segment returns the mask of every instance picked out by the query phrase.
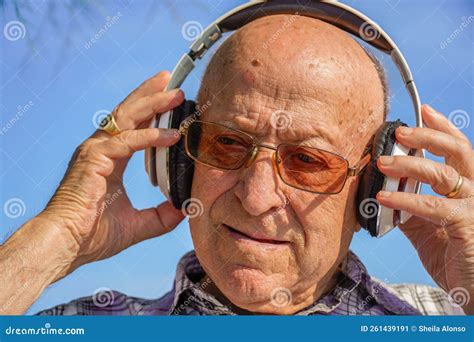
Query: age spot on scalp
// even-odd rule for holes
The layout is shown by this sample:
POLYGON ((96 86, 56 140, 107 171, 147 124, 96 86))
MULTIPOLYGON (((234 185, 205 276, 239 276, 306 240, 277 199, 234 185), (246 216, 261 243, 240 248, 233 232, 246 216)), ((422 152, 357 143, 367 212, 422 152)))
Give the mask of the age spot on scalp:
POLYGON ((262 64, 260 60, 256 59, 255 59, 253 60, 252 60, 251 64, 253 65, 251 66, 258 67, 262 65, 262 64))

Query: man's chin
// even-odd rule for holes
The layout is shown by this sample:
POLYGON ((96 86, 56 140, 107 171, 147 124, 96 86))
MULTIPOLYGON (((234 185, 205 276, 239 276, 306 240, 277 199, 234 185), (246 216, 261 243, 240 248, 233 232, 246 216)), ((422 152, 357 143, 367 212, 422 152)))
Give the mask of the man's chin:
POLYGON ((285 287, 274 285, 270 280, 264 278, 264 275, 257 270, 245 267, 239 267, 232 271, 228 281, 222 286, 221 291, 228 300, 235 306, 244 311, 236 313, 243 314, 246 312, 256 314, 279 315, 290 315, 299 310, 293 306, 291 290, 285 287))
POLYGON ((291 305, 291 291, 279 285, 278 275, 267 275, 260 269, 245 265, 235 264, 228 267, 220 273, 220 278, 216 280, 216 284, 225 297, 238 307, 249 311, 262 313, 273 314, 283 311, 285 306, 291 305), (279 291, 282 293, 274 294, 279 291))

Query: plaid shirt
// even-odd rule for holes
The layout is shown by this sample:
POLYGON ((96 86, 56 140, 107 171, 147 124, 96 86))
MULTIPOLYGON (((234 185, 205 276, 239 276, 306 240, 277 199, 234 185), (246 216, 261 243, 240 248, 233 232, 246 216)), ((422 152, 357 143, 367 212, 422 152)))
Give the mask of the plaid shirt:
MULTIPOLYGON (((388 285, 368 275, 366 268, 353 252, 349 251, 341 266, 341 273, 337 284, 334 289, 303 310, 299 311, 294 315, 464 315, 463 310, 451 300, 449 296, 441 289, 424 285, 410 284, 388 285)), ((182 257, 177 266, 177 271, 173 289, 160 298, 151 300, 131 297, 116 291, 109 290, 97 293, 93 296, 81 298, 40 312, 37 315, 235 315, 231 308, 223 304, 212 295, 204 291, 208 284, 199 281, 204 278, 205 272, 199 263, 194 251, 190 251, 182 257)))

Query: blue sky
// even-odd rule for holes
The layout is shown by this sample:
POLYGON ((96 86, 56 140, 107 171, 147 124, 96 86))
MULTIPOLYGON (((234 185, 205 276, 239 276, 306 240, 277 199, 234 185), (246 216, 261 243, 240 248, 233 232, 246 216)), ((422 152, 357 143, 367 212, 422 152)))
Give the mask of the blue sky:
MULTIPOLYGON (((104 110, 110 110, 143 80, 163 69, 171 69, 190 44, 182 35, 182 26, 189 21, 196 21, 205 26, 226 11, 243 2, 235 0, 103 1, 78 1, 71 7, 68 1, 23 1, 20 19, 8 1, 1 19, 3 28, 16 19, 22 23, 18 37, 13 29, 0 38, 1 54, 0 155, 1 206, 13 199, 20 203, 19 212, 1 212, 0 242, 26 221, 42 210, 64 174, 68 161, 75 147, 94 130, 94 114, 104 110), (100 39, 91 42, 96 33, 100 39)), ((342 1, 362 11, 381 25, 399 45, 411 67, 423 102, 428 103, 447 115, 455 111, 469 121, 473 111, 473 50, 474 4, 469 1, 386 0, 358 1, 342 1)), ((81 296, 90 295, 98 288, 107 287, 135 296, 156 298, 171 288, 176 264, 180 256, 193 247, 186 221, 170 234, 132 247, 110 259, 84 266, 66 278, 50 286, 27 313, 31 313, 81 296)), ((397 228, 382 239, 373 239, 364 230, 355 235, 351 248, 362 258, 372 275, 390 283, 411 282, 433 284, 410 244, 397 228)), ((126 189, 136 208, 150 207, 164 200, 159 190, 149 184, 143 166, 143 153, 139 153, 132 158, 125 176, 126 189)), ((412 110, 405 92, 397 92, 392 100, 390 119, 398 119, 413 124, 412 110)), ((188 98, 195 97, 204 64, 202 64, 183 87, 188 98)), ((392 90, 400 89, 400 79, 389 59, 384 58, 392 90)), ((474 142, 473 122, 462 129, 474 142)), ((426 185, 423 192, 430 193, 426 185)))

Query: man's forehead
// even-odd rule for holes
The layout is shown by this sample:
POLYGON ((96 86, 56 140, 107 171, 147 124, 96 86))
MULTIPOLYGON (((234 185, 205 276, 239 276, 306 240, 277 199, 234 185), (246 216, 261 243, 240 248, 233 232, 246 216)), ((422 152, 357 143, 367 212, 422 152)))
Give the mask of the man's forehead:
POLYGON ((262 141, 270 138, 276 142, 297 143, 303 143, 316 146, 323 145, 326 147, 331 146, 337 149, 342 141, 341 129, 335 129, 330 123, 316 118, 312 119, 307 117, 303 117, 298 113, 281 110, 278 110, 271 113, 254 113, 251 115, 240 113, 220 112, 211 110, 203 117, 206 121, 210 121, 222 124, 228 127, 243 131, 253 136, 262 141))
POLYGON ((274 30, 284 19, 271 16, 266 18, 257 20, 245 26, 223 43, 213 57, 205 73, 199 95, 199 101, 204 102, 210 99, 212 103, 206 120, 217 122, 257 135, 264 136, 271 128, 271 122, 291 121, 291 125, 285 129, 276 129, 274 136, 280 141, 302 141, 308 139, 323 141, 339 148, 353 132, 349 132, 367 119, 369 113, 375 112, 377 117, 383 118, 383 92, 378 74, 373 63, 360 45, 348 35, 334 26, 308 18, 299 18, 273 40, 274 30), (279 111, 287 113, 279 118, 271 115, 279 111))

